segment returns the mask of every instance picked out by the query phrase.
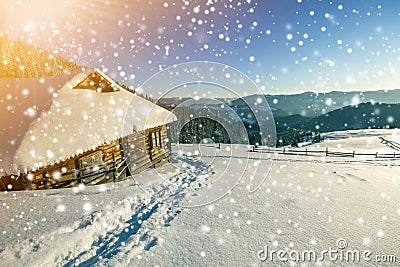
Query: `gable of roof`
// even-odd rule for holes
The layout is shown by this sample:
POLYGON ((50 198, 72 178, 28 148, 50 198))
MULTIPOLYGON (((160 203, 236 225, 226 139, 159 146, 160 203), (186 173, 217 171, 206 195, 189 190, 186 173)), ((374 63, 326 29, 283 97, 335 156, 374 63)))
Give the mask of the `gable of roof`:
POLYGON ((119 86, 116 86, 116 83, 105 78, 105 75, 101 73, 97 70, 95 70, 87 75, 83 80, 73 87, 73 89, 84 89, 93 90, 99 92, 109 92, 120 91, 119 86))

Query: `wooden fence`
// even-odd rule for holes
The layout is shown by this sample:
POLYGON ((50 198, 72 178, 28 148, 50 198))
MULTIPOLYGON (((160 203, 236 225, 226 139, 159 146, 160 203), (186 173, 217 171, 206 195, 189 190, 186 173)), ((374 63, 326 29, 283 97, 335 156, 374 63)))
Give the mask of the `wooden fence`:
POLYGON ((103 183, 112 182, 116 182, 122 178, 127 175, 127 167, 126 160, 122 160, 121 158, 116 159, 113 152, 112 155, 112 159, 108 161, 92 166, 85 167, 80 169, 73 170, 69 172, 59 174, 56 180, 54 177, 44 177, 41 179, 33 179, 32 181, 28 181, 28 189, 39 189, 62 188, 74 186, 78 184, 93 185, 103 183))
POLYGON ((304 150, 293 150, 285 148, 281 149, 271 149, 270 147, 260 146, 252 146, 250 151, 255 152, 274 153, 290 155, 321 155, 336 157, 348 157, 365 156, 369 156, 377 158, 385 158, 400 159, 400 153, 392 152, 394 153, 379 153, 377 152, 373 153, 360 153, 355 151, 349 152, 330 151, 327 147, 325 150, 306 149, 304 150))

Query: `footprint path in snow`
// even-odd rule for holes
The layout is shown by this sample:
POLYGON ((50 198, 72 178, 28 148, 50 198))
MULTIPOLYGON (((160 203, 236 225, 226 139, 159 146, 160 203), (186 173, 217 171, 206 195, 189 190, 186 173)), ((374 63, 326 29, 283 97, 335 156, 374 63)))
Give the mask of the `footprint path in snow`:
MULTIPOLYGON (((119 224, 115 229, 99 235, 97 231, 93 231, 89 228, 96 228, 96 224, 90 223, 84 227, 83 231, 92 233, 91 239, 93 240, 92 244, 88 247, 70 249, 68 253, 61 258, 57 260, 57 263, 64 266, 91 266, 95 265, 104 266, 110 265, 112 261, 119 262, 122 260, 127 263, 144 251, 148 251, 153 247, 163 242, 160 232, 164 227, 168 227, 173 220, 181 211, 179 203, 187 193, 191 192, 198 189, 206 183, 207 174, 214 173, 210 166, 202 166, 193 162, 191 163, 196 165, 196 169, 190 168, 174 176, 169 180, 175 182, 171 184, 158 185, 154 190, 155 194, 147 202, 125 201, 130 206, 131 216, 123 221, 115 222, 119 224), (170 203, 176 204, 172 207, 170 203)), ((184 158, 185 163, 191 162, 191 158, 184 158)), ((77 230, 82 230, 79 226, 77 230)))

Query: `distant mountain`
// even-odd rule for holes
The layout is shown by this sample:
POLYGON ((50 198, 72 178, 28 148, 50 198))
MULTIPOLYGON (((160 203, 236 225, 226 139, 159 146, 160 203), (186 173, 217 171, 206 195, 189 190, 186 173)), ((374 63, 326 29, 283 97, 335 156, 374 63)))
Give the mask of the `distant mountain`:
POLYGON ((353 129, 380 128, 384 128, 388 127, 392 128, 396 128, 400 127, 400 120, 399 116, 400 112, 400 104, 384 104, 378 103, 374 104, 370 102, 368 103, 362 103, 356 106, 348 106, 329 112, 326 114, 301 122, 296 125, 292 125, 295 127, 322 132, 331 131, 353 129))
POLYGON ((289 113, 279 108, 273 107, 271 107, 271 111, 275 119, 276 118, 291 116, 289 113))
POLYGON ((311 119, 310 118, 303 116, 299 114, 294 114, 296 115, 291 115, 275 117, 275 121, 277 128, 286 127, 292 127, 305 128, 305 123, 309 121, 311 119))
POLYGON ((185 97, 170 97, 166 98, 162 98, 159 100, 159 104, 166 105, 166 106, 175 107, 182 104, 184 105, 184 102, 191 100, 193 100, 193 98, 185 97))
MULTIPOLYGON (((215 103, 216 100, 226 104, 227 106, 232 108, 237 111, 239 110, 246 115, 250 113, 248 104, 242 99, 222 98, 211 99, 205 98, 201 98, 197 101, 193 101, 193 98, 186 97, 182 98, 178 97, 172 97, 170 98, 164 98, 160 99, 158 103, 167 109, 171 109, 178 106, 183 106, 192 108, 196 109, 197 108, 203 108, 204 104, 211 103, 215 103)), ((289 116, 289 113, 279 108, 275 107, 271 107, 271 111, 275 117, 280 117, 289 116)), ((257 101, 247 102, 251 104, 252 108, 260 108, 260 104, 258 107, 253 105, 257 101)), ((208 107, 212 107, 209 104, 208 107)))
POLYGON ((48 51, 26 43, 22 41, 14 40, 6 36, 0 36, 0 53, 1 57, 0 62, 0 78, 35 78, 47 76, 53 76, 62 74, 67 71, 75 70, 82 67, 48 51))
MULTIPOLYGON (((355 105, 366 102, 379 103, 386 103, 395 104, 400 103, 400 89, 395 89, 384 91, 386 90, 343 92, 335 91, 324 93, 320 93, 306 92, 298 94, 286 95, 265 95, 269 106, 273 113, 275 118, 280 117, 294 115, 298 114, 302 116, 311 118, 319 116, 340 108, 351 105, 355 105)), ((242 109, 246 107, 248 102, 254 108, 253 104, 259 102, 262 95, 252 95, 237 99, 219 99, 235 109, 242 109)), ((160 102, 172 106, 183 105, 192 98, 177 98, 163 98, 160 102)), ((202 101, 206 101, 204 98, 202 101)))
MULTIPOLYGON (((300 94, 280 95, 265 95, 266 98, 270 107, 285 111, 289 115, 299 114, 308 117, 316 117, 337 109, 350 105, 355 105, 366 102, 379 103, 400 103, 400 89, 394 89, 392 90, 358 91, 347 92, 335 91, 324 93, 305 92, 300 94)), ((254 104, 261 95, 250 95, 240 99, 232 100, 232 105, 241 105, 246 102, 254 104)))
MULTIPOLYGON (((392 103, 390 104, 400 103, 400 89, 396 89, 392 90, 387 90, 365 91, 343 92, 335 91, 324 93, 305 92, 300 94, 286 95, 267 95, 266 97, 271 108, 278 108, 287 112, 291 115, 296 114, 309 117, 315 117, 349 105, 355 105, 366 102, 379 103, 392 103)), ((256 96, 252 96, 254 99, 256 96)))

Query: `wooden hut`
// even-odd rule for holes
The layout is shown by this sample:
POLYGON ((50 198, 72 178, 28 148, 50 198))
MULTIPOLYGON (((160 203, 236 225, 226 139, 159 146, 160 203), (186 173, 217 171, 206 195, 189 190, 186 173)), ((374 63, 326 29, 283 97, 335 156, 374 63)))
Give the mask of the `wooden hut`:
POLYGON ((67 82, 57 92, 50 107, 45 111, 29 126, 13 158, 12 171, 0 178, 0 190, 42 189, 72 187, 80 183, 91 185, 119 180, 127 176, 169 161, 170 157, 170 152, 167 133, 167 125, 177 119, 174 115, 168 111, 124 88, 119 85, 98 69, 87 69, 80 72, 67 82))

